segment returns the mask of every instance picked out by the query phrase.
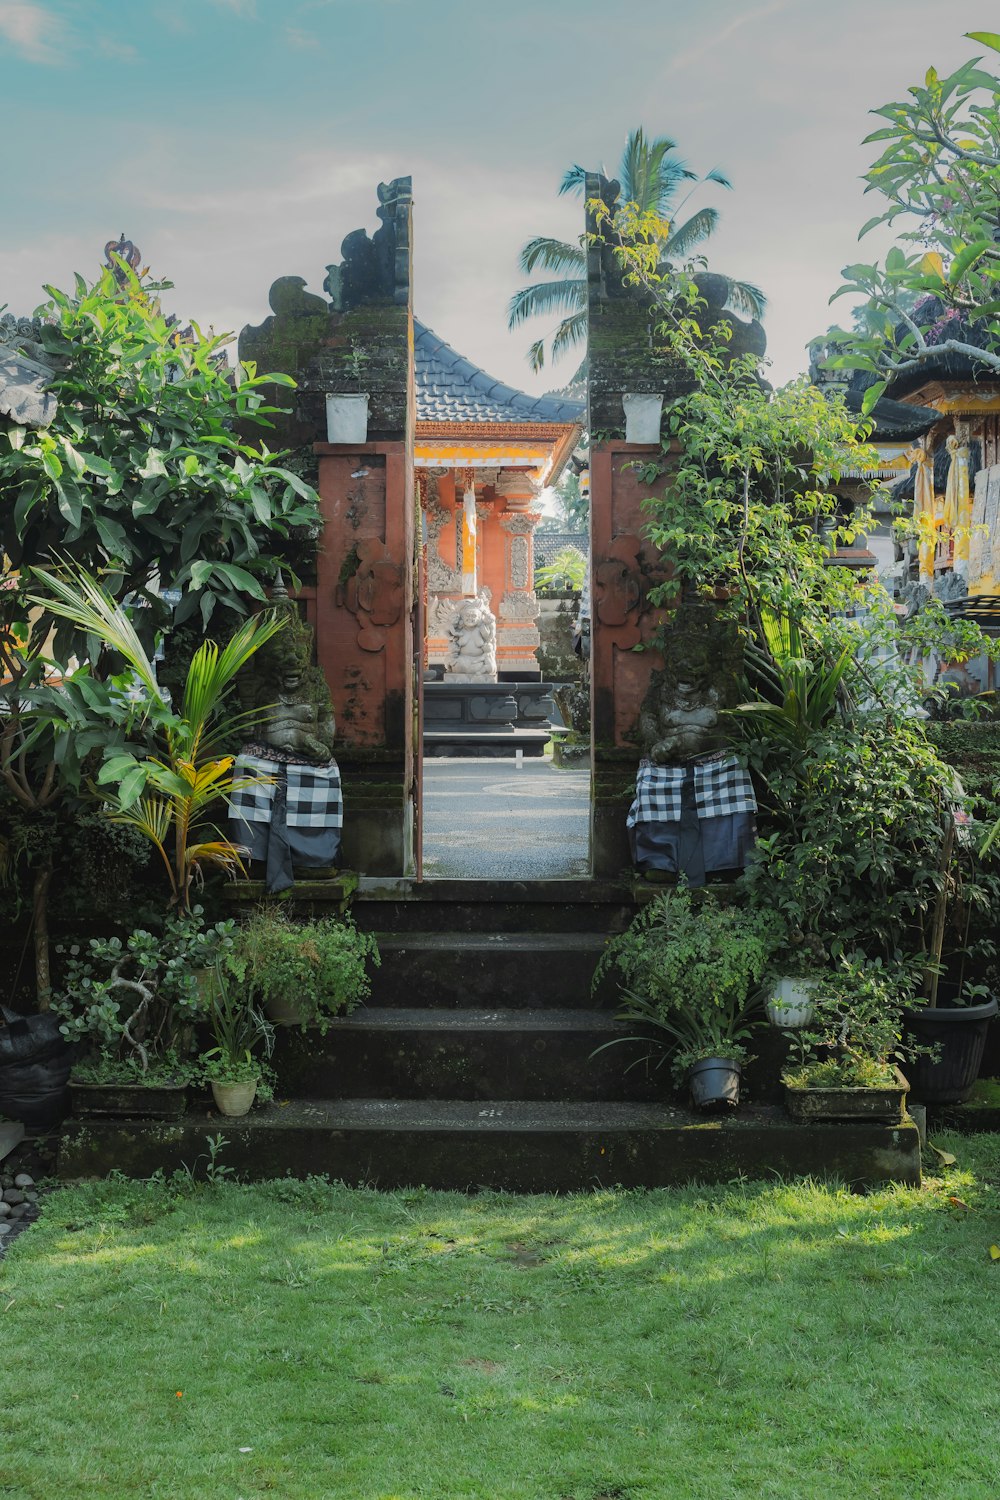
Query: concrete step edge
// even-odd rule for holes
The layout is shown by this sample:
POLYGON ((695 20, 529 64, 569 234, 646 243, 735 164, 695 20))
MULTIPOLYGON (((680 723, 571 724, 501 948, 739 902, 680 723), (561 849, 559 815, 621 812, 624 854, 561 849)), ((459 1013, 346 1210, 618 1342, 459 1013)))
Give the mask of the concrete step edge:
POLYGON ((379 932, 376 928, 374 935, 381 951, 385 953, 402 950, 426 951, 459 950, 465 952, 503 953, 544 952, 600 954, 608 941, 606 934, 583 932, 508 932, 410 931, 379 932))
POLYGON ((544 1032, 624 1032, 628 1029, 609 1011, 571 1008, 527 1009, 499 1008, 465 1009, 435 1009, 372 1006, 332 1019, 330 1029, 339 1031, 412 1032, 544 1032))

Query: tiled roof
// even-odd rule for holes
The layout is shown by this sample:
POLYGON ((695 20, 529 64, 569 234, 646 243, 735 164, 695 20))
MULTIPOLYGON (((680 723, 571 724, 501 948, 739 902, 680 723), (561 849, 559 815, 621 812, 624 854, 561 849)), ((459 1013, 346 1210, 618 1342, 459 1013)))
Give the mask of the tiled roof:
POLYGON ((536 530, 534 534, 534 559, 536 567, 551 565, 559 555, 567 550, 574 550, 586 559, 589 553, 589 536, 587 532, 552 532, 536 530))
POLYGON ((583 420, 584 403, 551 396, 533 397, 499 381, 456 352, 424 325, 414 321, 417 421, 444 423, 450 422, 540 424, 574 423, 583 420))

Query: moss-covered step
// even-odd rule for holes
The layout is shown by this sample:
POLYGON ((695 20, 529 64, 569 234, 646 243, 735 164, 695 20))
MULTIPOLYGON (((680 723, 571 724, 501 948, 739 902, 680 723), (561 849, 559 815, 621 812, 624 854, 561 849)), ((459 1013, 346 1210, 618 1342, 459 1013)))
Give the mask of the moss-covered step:
POLYGON ((426 1006, 436 1008, 503 1007, 510 1008, 543 1007, 587 1008, 597 1003, 614 1004, 617 991, 614 982, 602 983, 596 998, 591 995, 594 971, 608 940, 603 933, 523 932, 436 932, 376 932, 382 966, 372 972, 371 1006, 426 1006))
POLYGON ((928 1130, 951 1129, 964 1133, 1000 1132, 1000 1078, 980 1078, 974 1085, 970 1098, 962 1104, 933 1106, 928 1106, 928 1130))
POLYGON ((542 881, 433 879, 425 880, 361 877, 351 908, 359 927, 378 932, 564 932, 609 933, 621 931, 636 913, 629 883, 571 878, 542 881))
POLYGON ((225 1133, 221 1162, 251 1180, 314 1174, 385 1189, 412 1186, 465 1191, 483 1188, 520 1192, 583 1191, 614 1185, 649 1188, 744 1178, 807 1175, 836 1178, 860 1189, 891 1181, 915 1185, 920 1181, 920 1144, 915 1124, 793 1124, 780 1109, 764 1106, 742 1111, 731 1120, 702 1121, 682 1111, 651 1104, 412 1101, 351 1099, 335 1103, 274 1103, 242 1120, 224 1120, 217 1114, 190 1115, 180 1122, 69 1121, 63 1129, 59 1173, 69 1179, 106 1175, 112 1169, 137 1178, 205 1161, 207 1137, 225 1133))
POLYGON ((650 1074, 641 1063, 644 1045, 623 1042, 600 1052, 604 1044, 629 1033, 608 1011, 568 1009, 447 1009, 366 1008, 334 1021, 326 1035, 285 1029, 278 1038, 273 1059, 281 1090, 296 1098, 336 1098, 360 1095, 371 1098, 489 1100, 507 1099, 583 1101, 662 1098, 668 1078, 664 1069, 650 1074))

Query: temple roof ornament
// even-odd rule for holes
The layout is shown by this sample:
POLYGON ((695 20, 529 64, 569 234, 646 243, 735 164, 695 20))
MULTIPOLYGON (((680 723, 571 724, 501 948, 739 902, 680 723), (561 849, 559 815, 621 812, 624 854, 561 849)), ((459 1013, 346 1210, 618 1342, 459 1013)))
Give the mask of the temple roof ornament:
POLYGON ((123 231, 117 241, 111 240, 106 243, 104 250, 106 268, 111 270, 119 286, 123 286, 127 279, 125 272, 113 257, 117 257, 128 265, 134 272, 138 273, 142 260, 141 252, 135 244, 125 238, 123 231))
POLYGON ((534 397, 501 382, 458 353, 423 324, 414 321, 415 372, 418 422, 450 423, 559 425, 582 422, 585 410, 584 402, 547 395, 534 397))

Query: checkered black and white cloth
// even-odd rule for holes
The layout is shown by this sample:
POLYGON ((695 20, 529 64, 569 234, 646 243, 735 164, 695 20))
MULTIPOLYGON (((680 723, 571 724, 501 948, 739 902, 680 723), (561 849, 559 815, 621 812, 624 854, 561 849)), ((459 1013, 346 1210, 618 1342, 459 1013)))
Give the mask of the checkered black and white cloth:
POLYGON ((733 757, 720 753, 694 763, 693 767, 657 765, 647 759, 640 762, 636 782, 636 794, 627 819, 628 828, 643 823, 676 822, 680 820, 682 809, 682 789, 687 775, 693 771, 694 800, 699 819, 757 812, 757 804, 749 772, 733 757))
POLYGON ((270 822, 276 789, 284 781, 286 786, 285 822, 289 828, 341 830, 343 822, 343 804, 340 772, 335 760, 324 766, 288 764, 248 755, 239 755, 235 764, 233 776, 268 778, 237 789, 229 803, 230 816, 248 822, 270 822))

